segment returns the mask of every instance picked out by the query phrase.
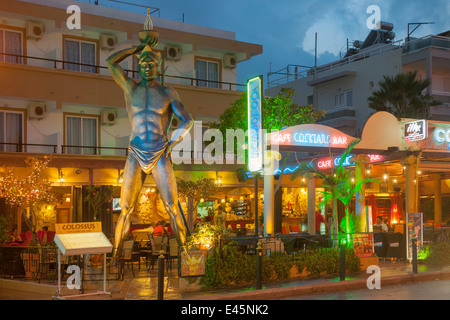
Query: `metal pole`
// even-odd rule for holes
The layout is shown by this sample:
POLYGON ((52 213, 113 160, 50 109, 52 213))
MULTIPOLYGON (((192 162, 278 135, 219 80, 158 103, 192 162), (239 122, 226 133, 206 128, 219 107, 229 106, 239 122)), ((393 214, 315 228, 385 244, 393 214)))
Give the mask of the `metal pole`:
POLYGON ((157 299, 160 300, 164 300, 164 296, 163 298, 164 292, 164 260, 165 258, 163 254, 163 251, 161 251, 160 254, 158 261, 158 288, 157 299))
POLYGON ((344 281, 345 279, 345 244, 341 243, 340 244, 340 281, 344 281))
POLYGON ((257 266, 256 273, 256 289, 258 290, 262 289, 262 252, 261 243, 258 242, 257 246, 256 255, 257 263, 256 268, 257 266))
POLYGON ((413 269, 413 273, 417 273, 418 272, 417 263, 417 244, 416 240, 417 241, 416 237, 413 237, 412 240, 412 257, 413 269))
POLYGON ((258 241, 258 232, 259 234, 258 227, 258 177, 256 173, 255 174, 255 233, 256 245, 258 241))
POLYGON ((103 292, 106 293, 106 288, 107 272, 107 266, 106 253, 103 254, 104 258, 104 262, 103 266, 104 270, 103 283, 104 281, 103 286, 103 292))
POLYGON ((61 253, 58 247, 58 287, 57 296, 59 297, 61 294, 60 283, 61 285, 61 253))

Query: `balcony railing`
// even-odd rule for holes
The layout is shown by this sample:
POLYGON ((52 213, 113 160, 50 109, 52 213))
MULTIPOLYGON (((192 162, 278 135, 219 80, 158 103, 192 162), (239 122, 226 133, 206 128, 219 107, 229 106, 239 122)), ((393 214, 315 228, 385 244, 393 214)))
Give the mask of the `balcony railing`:
MULTIPOLYGON (((70 71, 81 72, 77 70, 71 70, 68 66, 77 66, 89 68, 93 70, 92 74, 101 74, 110 76, 109 69, 105 66, 87 64, 62 60, 45 58, 5 53, 0 52, 0 57, 8 57, 8 59, 0 59, 11 63, 24 64, 34 66, 47 67, 47 68, 68 70, 70 71)), ((236 83, 219 81, 180 76, 159 74, 159 80, 163 79, 169 83, 176 84, 213 88, 213 86, 220 89, 236 90, 240 91, 245 90, 246 86, 245 84, 240 84, 236 83)), ((137 70, 123 69, 128 77, 130 74, 133 79, 138 79, 139 74, 137 70)))
MULTIPOLYGON (((128 156, 128 148, 120 147, 109 147, 87 146, 65 145, 61 145, 60 148, 61 151, 60 154, 83 155, 103 155, 124 156, 128 156)), ((35 153, 58 154, 58 145, 49 144, 9 143, 0 142, 0 151, 3 152, 31 153, 35 153)))
POLYGON ((442 49, 450 50, 450 38, 441 36, 432 35, 421 38, 417 39, 416 39, 406 42, 403 46, 403 53, 410 53, 428 47, 434 47, 442 49))
POLYGON ((294 81, 298 79, 302 78, 323 72, 327 71, 331 71, 354 62, 365 59, 385 53, 400 48, 401 40, 389 44, 379 45, 371 49, 367 49, 355 54, 339 60, 323 65, 316 67, 302 67, 304 68, 309 68, 298 73, 291 73, 289 67, 294 65, 288 65, 288 67, 281 70, 277 72, 273 72, 268 74, 268 88, 272 87, 277 86, 294 81), (279 75, 281 74, 284 76, 273 79, 273 75, 279 75), (287 69, 287 72, 283 74, 282 71, 287 69))

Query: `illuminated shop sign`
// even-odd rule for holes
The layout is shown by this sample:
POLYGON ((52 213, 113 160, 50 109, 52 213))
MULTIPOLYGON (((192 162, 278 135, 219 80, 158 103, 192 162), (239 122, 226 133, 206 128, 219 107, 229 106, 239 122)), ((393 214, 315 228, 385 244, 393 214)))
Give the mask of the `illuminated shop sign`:
POLYGON ((425 140, 427 137, 427 124, 426 120, 417 120, 411 122, 405 123, 404 132, 404 140, 407 142, 425 140))
POLYGON ((436 128, 434 131, 434 140, 439 143, 446 143, 444 142, 450 143, 450 128, 445 128, 447 129, 441 128, 436 128))
MULTIPOLYGON (((341 157, 336 157, 332 159, 328 158, 320 159, 318 160, 316 165, 319 170, 322 169, 328 169, 334 166, 334 167, 338 166, 341 160, 341 157)), ((354 165, 354 161, 353 159, 354 155, 348 155, 343 162, 343 166, 349 166, 354 165)), ((370 162, 371 163, 383 161, 383 156, 379 155, 368 155, 370 162)))
MULTIPOLYGON (((324 170, 329 169, 333 166, 338 166, 340 161, 341 157, 336 157, 331 160, 328 156, 328 158, 321 158, 316 161, 314 165, 316 166, 318 170, 324 170)), ((385 160, 385 157, 381 155, 371 154, 366 155, 369 157, 370 163, 381 162, 385 160)), ((349 166, 354 165, 353 159, 354 155, 348 155, 344 161, 343 166, 349 166)), ((299 166, 292 167, 286 167, 284 171, 287 174, 295 172, 299 166)), ((281 169, 276 169, 274 172, 275 176, 281 173, 281 169)))
POLYGON ((330 134, 309 132, 299 131, 295 131, 292 133, 272 133, 271 138, 271 143, 276 144, 284 145, 289 144, 289 145, 312 146, 346 146, 348 143, 348 138, 345 136, 333 136, 330 134))
POLYGON ((261 104, 262 98, 262 75, 249 80, 247 84, 248 121, 248 152, 249 162, 248 160, 249 170, 252 172, 258 171, 262 169, 263 153, 262 119, 262 108, 261 104))

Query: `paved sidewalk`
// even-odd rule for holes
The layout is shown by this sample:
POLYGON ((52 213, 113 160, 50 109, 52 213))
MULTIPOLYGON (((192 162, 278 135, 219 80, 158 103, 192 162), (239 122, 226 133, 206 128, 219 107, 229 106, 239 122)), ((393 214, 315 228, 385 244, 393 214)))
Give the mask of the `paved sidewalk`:
MULTIPOLYGON (((180 281, 176 271, 172 270, 165 275, 164 292, 164 300, 254 300, 277 299, 293 296, 367 288, 367 280, 370 275, 364 272, 346 275, 346 281, 339 281, 339 275, 314 279, 298 279, 263 283, 263 290, 255 290, 255 284, 222 289, 204 289, 198 286, 193 290, 185 290, 184 281, 180 281)), ((157 270, 145 270, 135 271, 135 278, 127 267, 124 281, 108 281, 107 290, 112 295, 103 295, 69 298, 79 300, 157 300, 157 270)), ((426 281, 450 279, 450 267, 437 269, 422 265, 419 266, 417 275, 413 273, 411 264, 403 262, 380 261, 379 265, 381 272, 381 286, 426 281)), ((51 300, 55 295, 57 288, 57 283, 51 282, 38 284, 33 282, 20 280, 0 279, 0 300, 51 300)), ((89 287, 84 293, 93 293, 102 287, 102 282, 98 281, 89 287)), ((79 294, 76 290, 65 289, 62 295, 79 294)))

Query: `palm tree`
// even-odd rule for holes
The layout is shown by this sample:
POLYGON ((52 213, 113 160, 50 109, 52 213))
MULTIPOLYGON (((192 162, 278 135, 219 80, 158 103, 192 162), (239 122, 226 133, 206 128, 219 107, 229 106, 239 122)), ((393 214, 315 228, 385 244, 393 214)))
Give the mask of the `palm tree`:
POLYGON ((431 83, 430 79, 420 80, 416 80, 417 71, 413 71, 405 74, 401 73, 394 76, 383 76, 383 80, 379 82, 380 89, 374 92, 368 99, 370 108, 379 111, 386 111, 391 113, 398 118, 414 118, 427 119, 429 107, 441 104, 441 102, 434 100, 432 96, 424 91, 431 83))
POLYGON ((291 181, 310 171, 323 180, 322 185, 326 191, 322 191, 324 195, 324 201, 332 200, 333 214, 333 220, 334 220, 332 233, 335 235, 338 234, 338 225, 337 200, 340 200, 343 204, 345 208, 345 217, 341 226, 341 232, 348 234, 356 232, 355 217, 350 212, 350 204, 353 197, 361 188, 364 183, 377 180, 371 178, 355 183, 352 182, 351 170, 347 169, 344 165, 346 159, 351 153, 352 149, 362 140, 358 139, 354 139, 348 146, 340 157, 339 164, 335 167, 333 167, 330 174, 318 170, 311 165, 311 163, 301 163, 291 177, 291 181))

